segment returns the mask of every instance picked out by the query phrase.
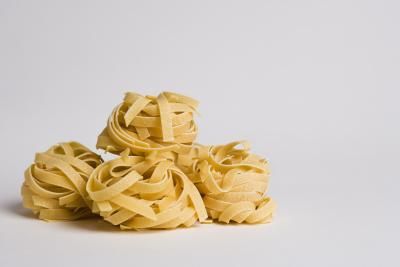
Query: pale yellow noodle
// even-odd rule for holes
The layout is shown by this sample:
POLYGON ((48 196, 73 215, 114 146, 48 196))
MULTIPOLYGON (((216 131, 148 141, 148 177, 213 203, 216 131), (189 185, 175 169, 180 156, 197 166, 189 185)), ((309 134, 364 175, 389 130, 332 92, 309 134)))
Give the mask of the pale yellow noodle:
POLYGON ((90 209, 91 202, 86 192, 86 183, 90 174, 102 161, 100 157, 82 145, 76 142, 67 142, 53 146, 45 152, 36 154, 35 161, 25 172, 25 179, 21 189, 24 207, 32 210, 40 219, 47 220, 74 220, 91 214, 90 209))
POLYGON ((104 163, 95 169, 91 175, 87 184, 87 191, 93 202, 93 212, 98 213, 107 221, 114 225, 119 225, 121 229, 167 229, 182 226, 190 227, 197 221, 203 222, 208 217, 200 194, 194 185, 182 171, 176 167, 173 161, 155 156, 146 158, 141 156, 129 156, 129 150, 125 150, 120 157, 104 163))
POLYGON ((115 107, 108 119, 106 126, 97 139, 96 147, 120 156, 104 163, 99 156, 77 142, 61 143, 42 153, 37 153, 34 162, 25 172, 25 179, 21 189, 24 207, 32 210, 42 220, 71 220, 97 213, 110 223, 124 229, 169 229, 184 226, 189 227, 197 222, 208 223, 214 220, 225 223, 265 223, 271 221, 276 209, 276 204, 271 198, 265 195, 268 189, 269 179, 268 164, 266 160, 250 152, 250 146, 248 142, 243 141, 213 146, 204 146, 195 142, 198 131, 194 118, 198 104, 196 100, 186 96, 170 92, 163 92, 156 96, 144 96, 128 91, 121 103, 115 107))
POLYGON ((269 172, 267 166, 267 162, 259 156, 249 153, 249 144, 246 142, 233 142, 225 145, 213 146, 208 147, 197 144, 193 147, 190 153, 178 155, 177 165, 187 173, 190 178, 202 194, 204 203, 211 218, 225 223, 233 222, 242 223, 262 223, 271 221, 276 208, 275 202, 269 197, 263 196, 268 188, 269 172), (237 148, 241 145, 244 148, 237 148))
POLYGON ((132 155, 143 155, 147 153, 156 151, 160 152, 171 151, 182 153, 181 152, 189 151, 197 135, 197 126, 193 119, 198 104, 196 100, 179 94, 168 92, 163 92, 156 97, 152 96, 144 96, 131 92, 127 92, 122 103, 115 107, 108 120, 107 125, 98 138, 97 143, 97 147, 118 155, 128 147, 132 155))

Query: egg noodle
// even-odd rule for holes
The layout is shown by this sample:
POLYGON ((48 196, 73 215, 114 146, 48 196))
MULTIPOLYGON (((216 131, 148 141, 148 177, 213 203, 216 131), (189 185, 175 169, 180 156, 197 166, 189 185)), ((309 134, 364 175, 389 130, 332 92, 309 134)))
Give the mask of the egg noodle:
POLYGON ((167 92, 163 92, 156 97, 152 96, 144 96, 134 93, 127 93, 122 103, 115 108, 109 118, 106 127, 98 138, 97 147, 117 155, 129 147, 132 154, 143 154, 143 152, 160 151, 174 151, 178 152, 187 151, 197 135, 197 126, 193 119, 194 114, 198 105, 197 101, 188 97, 174 93, 167 92))
POLYGON ((87 191, 90 197, 94 202, 93 211, 100 214, 105 220, 115 225, 120 225, 122 229, 161 228, 175 228, 181 225, 192 226, 198 219, 201 223, 208 217, 201 196, 195 186, 183 172, 175 166, 173 161, 161 158, 147 159, 140 156, 128 156, 129 152, 127 151, 120 157, 106 162, 99 166, 91 175, 87 185, 87 191))
POLYGON ((196 222, 208 223, 213 221, 223 223, 266 223, 271 221, 276 209, 276 203, 264 193, 268 191, 269 177, 268 162, 263 158, 250 152, 250 144, 245 141, 232 142, 224 145, 205 146, 195 142, 197 135, 197 126, 194 120, 198 102, 192 98, 171 92, 163 92, 156 96, 144 96, 130 92, 125 95, 122 103, 115 107, 108 119, 106 126, 97 139, 97 147, 115 155, 113 159, 103 162, 100 156, 77 142, 59 143, 45 152, 36 154, 35 161, 25 172, 25 179, 21 189, 24 207, 30 209, 42 220, 72 220, 93 215, 100 216, 106 221, 123 229, 167 229, 193 226, 196 222))
POLYGON ((45 152, 36 154, 35 161, 25 172, 25 179, 22 188, 23 203, 24 207, 31 209, 40 219, 49 220, 72 220, 91 215, 90 202, 86 189, 86 184, 89 176, 93 171, 102 161, 100 157, 82 145, 76 142, 69 142, 53 146, 45 152))
POLYGON ((239 223, 261 223, 270 221, 275 210, 276 205, 272 199, 263 195, 268 189, 269 172, 267 168, 267 162, 262 158, 254 154, 249 153, 250 145, 246 142, 242 141, 216 146, 206 146, 196 145, 193 150, 194 154, 182 155, 178 161, 182 169, 185 169, 189 176, 203 196, 204 203, 211 218, 223 222, 228 223, 232 221, 239 223), (244 147, 241 149, 236 147, 240 145, 244 147))

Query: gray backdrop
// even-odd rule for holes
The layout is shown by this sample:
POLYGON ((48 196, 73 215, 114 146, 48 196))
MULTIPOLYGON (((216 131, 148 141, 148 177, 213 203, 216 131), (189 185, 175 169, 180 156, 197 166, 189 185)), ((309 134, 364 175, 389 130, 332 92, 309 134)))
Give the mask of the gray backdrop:
POLYGON ((0 110, 1 114, 0 257, 0 266, 40 265, 45 266, 65 266, 91 264, 98 266, 164 265, 187 266, 223 265, 232 266, 375 266, 398 266, 399 214, 399 153, 400 149, 399 102, 400 70, 399 1, 143 1, 0 1, 0 110), (102 129, 111 110, 128 90, 154 95, 163 90, 173 90, 196 98, 200 101, 199 142, 211 144, 247 139, 251 141, 255 152, 264 155, 270 160, 272 171, 270 194, 278 202, 278 212, 272 224, 251 226, 202 225, 196 228, 144 233, 115 231, 103 222, 47 223, 33 219, 21 208, 19 188, 23 179, 23 171, 32 161, 35 153, 61 141, 76 140, 94 149, 97 135, 102 129))

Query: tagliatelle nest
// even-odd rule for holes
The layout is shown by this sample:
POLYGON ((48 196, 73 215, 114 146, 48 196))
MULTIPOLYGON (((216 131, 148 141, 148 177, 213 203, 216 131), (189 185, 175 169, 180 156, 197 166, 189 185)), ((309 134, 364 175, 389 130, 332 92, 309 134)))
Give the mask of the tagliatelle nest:
POLYGON ((118 225, 123 229, 140 229, 149 228, 165 229, 183 226, 189 227, 198 220, 202 223, 207 217, 207 213, 200 195, 196 188, 186 175, 169 160, 155 157, 146 158, 139 156, 128 156, 129 152, 127 149, 120 157, 104 163, 97 168, 91 175, 86 189, 93 202, 93 212, 98 213, 107 221, 114 225, 118 225))
POLYGON ((122 103, 115 108, 109 118, 106 127, 98 138, 97 147, 118 155, 128 147, 133 155, 142 155, 143 153, 155 151, 174 151, 178 152, 184 149, 188 150, 195 139, 197 135, 197 127, 193 119, 198 103, 196 100, 176 93, 164 92, 160 94, 156 97, 152 96, 144 96, 134 93, 128 92, 122 103))
POLYGON ((268 188, 268 180, 269 172, 267 168, 267 162, 263 159, 256 155, 249 153, 249 146, 247 142, 234 142, 229 144, 225 145, 207 147, 199 145, 193 148, 192 153, 187 155, 181 155, 178 160, 178 164, 189 176, 203 196, 204 203, 211 218, 223 222, 228 223, 232 221, 239 223, 258 223, 269 222, 271 219, 276 207, 274 202, 271 198, 263 196, 268 188), (235 148, 239 145, 243 145, 242 149, 235 148))
POLYGON ((23 199, 23 203, 26 208, 30 209, 42 219, 47 220, 71 220, 80 218, 91 214, 90 207, 90 201, 88 198, 85 187, 90 174, 102 161, 100 157, 82 145, 76 142, 71 142, 67 143, 61 143, 52 147, 44 153, 36 153, 35 162, 25 172, 25 179, 21 191, 23 199))
POLYGON ((184 226, 189 227, 197 222, 206 223, 217 221, 225 223, 263 223, 270 222, 276 208, 275 202, 266 194, 269 182, 269 172, 266 160, 250 152, 248 142, 234 142, 224 145, 204 146, 195 142, 197 135, 197 126, 194 120, 198 102, 192 98, 171 92, 163 92, 156 96, 144 96, 128 91, 121 103, 115 107, 108 119, 106 127, 98 137, 96 147, 118 156, 103 163, 99 156, 77 142, 62 143, 52 147, 46 152, 36 154, 35 161, 25 172, 25 179, 21 189, 24 206, 45 220, 73 220, 93 214, 97 214, 110 223, 124 229, 168 229, 184 226))

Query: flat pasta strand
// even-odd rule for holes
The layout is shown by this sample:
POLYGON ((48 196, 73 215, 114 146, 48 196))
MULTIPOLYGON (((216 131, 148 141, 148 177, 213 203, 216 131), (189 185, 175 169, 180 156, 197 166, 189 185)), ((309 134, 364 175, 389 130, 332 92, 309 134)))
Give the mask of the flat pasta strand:
POLYGON ((208 223, 215 221, 223 223, 266 223, 271 221, 276 209, 276 202, 266 195, 269 185, 268 161, 250 152, 250 144, 246 141, 233 142, 223 145, 205 146, 194 142, 199 132, 194 118, 197 113, 198 102, 194 98, 171 92, 162 92, 157 96, 145 96, 132 92, 128 92, 121 103, 112 110, 105 127, 98 137, 96 147, 116 155, 114 159, 103 162, 100 156, 77 142, 60 143, 41 153, 37 153, 33 164, 26 169, 21 190, 24 207, 28 208, 41 219, 49 221, 62 220, 73 220, 96 214, 100 215, 104 220, 125 230, 158 229, 170 229, 180 227, 190 227, 197 222, 208 223))
POLYGON ((242 141, 216 146, 204 146, 197 144, 194 146, 190 153, 180 155, 177 160, 177 164, 190 178, 201 193, 209 216, 213 219, 225 223, 235 222, 238 223, 261 223, 270 222, 276 209, 276 203, 269 197, 265 197, 264 195, 268 188, 269 172, 267 166, 267 161, 256 155, 249 153, 249 143, 242 141), (241 145, 244 148, 236 148, 241 145))
POLYGON ((21 191, 24 207, 32 210, 40 219, 47 220, 74 220, 91 215, 91 201, 88 196, 86 190, 86 183, 91 173, 102 161, 100 157, 82 145, 76 142, 67 142, 53 146, 45 152, 36 154, 35 161, 25 172, 25 180, 22 186, 21 191))
POLYGON ((120 157, 104 163, 97 167, 92 173, 87 184, 87 191, 90 197, 94 201, 93 212, 98 213, 107 221, 114 225, 119 225, 121 229, 168 229, 183 226, 190 227, 197 221, 204 222, 208 216, 199 192, 190 180, 171 160, 155 156, 149 158, 140 156, 129 156, 129 151, 125 151, 120 157))
POLYGON ((124 101, 115 108, 108 119, 107 125, 98 138, 96 147, 115 154, 119 154, 129 147, 131 155, 144 155, 156 151, 161 152, 172 151, 177 152, 188 151, 197 136, 197 126, 194 120, 194 114, 198 105, 197 101, 189 97, 174 93, 168 92, 163 92, 156 97, 152 96, 142 96, 136 93, 128 92, 125 96, 124 101))

